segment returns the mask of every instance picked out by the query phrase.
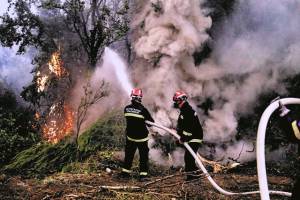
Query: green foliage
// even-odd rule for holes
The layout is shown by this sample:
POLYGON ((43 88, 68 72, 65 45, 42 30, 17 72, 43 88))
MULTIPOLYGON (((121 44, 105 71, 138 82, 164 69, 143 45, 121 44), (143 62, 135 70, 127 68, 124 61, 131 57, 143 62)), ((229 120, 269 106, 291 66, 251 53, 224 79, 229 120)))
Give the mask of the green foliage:
POLYGON ((79 141, 78 146, 68 138, 56 144, 38 144, 28 149, 21 152, 16 156, 13 159, 10 164, 3 167, 3 171, 10 174, 20 174, 24 176, 36 176, 40 177, 63 170, 64 171, 76 171, 89 172, 94 171, 99 168, 99 162, 105 163, 108 165, 115 164, 111 162, 112 154, 110 150, 113 148, 116 149, 122 146, 123 147, 124 118, 120 111, 115 111, 100 119, 79 137, 79 141), (89 164, 84 164, 77 162, 79 158, 89 164))
POLYGON ((67 165, 63 167, 62 172, 77 173, 90 173, 94 172, 94 173, 100 170, 105 170, 106 166, 112 169, 116 168, 121 165, 115 160, 114 156, 114 152, 110 150, 106 150, 104 151, 99 151, 95 153, 89 157, 83 162, 75 162, 68 164, 67 165))
POLYGON ((0 41, 3 46, 11 47, 14 45, 19 45, 18 53, 22 53, 25 52, 25 46, 37 46, 41 43, 41 39, 43 32, 43 25, 38 16, 32 13, 30 9, 30 2, 23 0, 16 0, 14 1, 10 1, 10 5, 12 6, 14 15, 10 15, 7 13, 0 17, 0 41))
POLYGON ((56 172, 61 170, 66 163, 70 163, 74 161, 76 157, 76 147, 74 143, 69 143, 67 139, 56 144, 39 144, 18 154, 12 161, 10 164, 4 167, 4 172, 11 174, 20 174, 24 176, 44 176, 51 173, 56 172))
POLYGON ((35 121, 33 116, 33 112, 29 109, 19 106, 13 93, 5 89, 2 95, 0 90, 0 167, 6 164, 18 153, 28 148, 37 143, 40 139, 34 127, 35 125, 35 121))
POLYGON ((128 0, 116 0, 112 1, 94 0, 89 2, 81 0, 68 0, 64 1, 50 0, 10 0, 8 12, 0 17, 0 42, 2 46, 11 47, 14 45, 19 45, 18 53, 24 53, 27 46, 34 46, 41 49, 40 54, 52 52, 57 46, 57 41, 63 44, 62 39, 66 42, 65 46, 61 44, 67 52, 70 47, 74 51, 74 47, 79 47, 80 45, 87 55, 90 64, 94 67, 103 52, 105 47, 125 36, 129 29, 128 13, 128 0), (34 5, 42 15, 36 14, 31 10, 34 5))
POLYGON ((115 111, 100 119, 87 130, 79 137, 78 143, 81 156, 85 157, 96 151, 107 149, 107 148, 112 149, 118 149, 124 146, 125 138, 124 134, 125 128, 125 123, 123 113, 119 111, 115 111))

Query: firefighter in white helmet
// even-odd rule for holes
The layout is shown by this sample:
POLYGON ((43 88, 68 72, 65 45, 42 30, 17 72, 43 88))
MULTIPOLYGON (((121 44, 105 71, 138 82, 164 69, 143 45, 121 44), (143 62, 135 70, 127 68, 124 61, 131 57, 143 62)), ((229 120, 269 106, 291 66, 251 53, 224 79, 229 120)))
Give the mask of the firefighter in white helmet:
POLYGON ((299 144, 298 147, 298 154, 300 157, 300 120, 298 120, 294 112, 289 109, 279 101, 279 114, 280 116, 283 120, 285 127, 286 127, 290 130, 287 130, 287 131, 292 133, 291 137, 292 141, 299 144))
POLYGON ((127 178, 131 176, 131 171, 132 163, 136 149, 140 150, 139 151, 140 159, 139 167, 140 171, 139 176, 141 180, 142 180, 148 176, 148 157, 149 153, 148 142, 148 130, 145 122, 146 120, 154 122, 154 121, 149 112, 142 104, 142 100, 143 94, 141 88, 134 88, 131 93, 131 104, 126 106, 124 109, 124 113, 126 120, 126 135, 125 156, 124 165, 121 173, 121 177, 127 178))
MULTIPOLYGON (((190 105, 187 100, 187 94, 180 90, 175 93, 173 97, 174 107, 180 109, 180 114, 178 118, 177 127, 177 132, 180 137, 180 143, 188 142, 188 143, 195 153, 197 152, 200 147, 202 143, 203 136, 203 132, 202 127, 199 121, 197 114, 190 105)), ((185 165, 185 172, 188 172, 187 176, 187 180, 191 180, 197 178, 195 170, 199 170, 198 169, 195 163, 195 160, 188 150, 186 148, 184 157, 185 165)))
MULTIPOLYGON (((279 101, 279 114, 282 119, 284 119, 284 126, 287 127, 287 132, 292 132, 291 137, 292 141, 298 144, 298 161, 299 163, 300 155, 300 120, 297 119, 295 113, 294 113, 279 101)), ((300 179, 298 174, 298 177, 292 191, 292 200, 299 200, 300 198, 300 179)))

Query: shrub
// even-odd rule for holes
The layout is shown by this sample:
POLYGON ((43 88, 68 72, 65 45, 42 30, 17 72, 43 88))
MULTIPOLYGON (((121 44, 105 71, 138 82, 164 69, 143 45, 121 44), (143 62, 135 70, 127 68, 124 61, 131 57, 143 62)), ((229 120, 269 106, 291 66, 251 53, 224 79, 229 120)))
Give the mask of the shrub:
POLYGON ((19 105, 14 94, 7 90, 3 90, 5 91, 0 91, 0 167, 6 164, 18 153, 30 147, 40 141, 40 138, 35 129, 35 123, 34 116, 33 112, 29 109, 19 105))

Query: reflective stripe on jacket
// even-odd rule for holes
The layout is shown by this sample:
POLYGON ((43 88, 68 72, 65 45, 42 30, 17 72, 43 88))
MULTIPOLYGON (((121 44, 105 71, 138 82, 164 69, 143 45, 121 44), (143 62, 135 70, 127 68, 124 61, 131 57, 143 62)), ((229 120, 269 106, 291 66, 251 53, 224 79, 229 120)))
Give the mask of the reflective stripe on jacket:
POLYGON ((124 108, 124 113, 126 120, 126 131, 127 139, 136 142, 143 142, 148 140, 148 130, 145 121, 146 120, 153 122, 155 122, 154 121, 149 112, 141 103, 139 103, 132 101, 132 104, 128 105, 124 108))
POLYGON ((180 109, 180 114, 178 118, 177 128, 177 132, 180 136, 181 137, 185 138, 188 142, 193 142, 202 143, 203 136, 203 132, 202 127, 199 121, 197 114, 189 104, 188 102, 185 102, 180 109))
POLYGON ((299 141, 300 139, 300 135, 299 124, 300 122, 297 122, 297 120, 294 120, 292 123, 292 128, 295 136, 299 141))

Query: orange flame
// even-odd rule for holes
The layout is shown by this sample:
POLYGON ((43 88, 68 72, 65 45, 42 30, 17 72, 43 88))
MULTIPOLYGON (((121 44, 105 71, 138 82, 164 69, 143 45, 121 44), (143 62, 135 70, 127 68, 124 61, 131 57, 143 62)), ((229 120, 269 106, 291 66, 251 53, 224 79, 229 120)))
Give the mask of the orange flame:
POLYGON ((47 122, 42 128, 43 136, 48 142, 52 143, 56 143, 58 142, 65 137, 71 134, 73 130, 74 117, 74 114, 71 109, 67 104, 64 104, 62 112, 56 109, 53 112, 53 114, 49 114, 48 117, 47 122))
MULTIPOLYGON (((74 115, 70 106, 62 102, 56 103, 52 105, 48 114, 46 118, 46 123, 42 127, 43 136, 47 141, 52 143, 56 143, 68 135, 72 134, 73 128, 73 123, 74 115)), ((51 57, 48 63, 47 62, 50 72, 60 79, 64 76, 68 76, 69 74, 63 66, 63 61, 62 63, 60 51, 60 50, 54 52, 51 57)), ((38 71, 38 77, 37 82, 38 86, 38 92, 43 91, 45 88, 46 83, 48 79, 47 75, 43 76, 42 77, 38 71), (47 77, 44 80, 43 77, 47 77)))
POLYGON ((36 79, 37 84, 37 88, 38 92, 41 92, 45 90, 46 84, 48 80, 48 76, 46 75, 42 76, 39 70, 37 73, 37 81, 36 79))
POLYGON ((59 50, 55 52, 54 52, 51 57, 50 61, 48 62, 49 70, 53 73, 58 77, 62 77, 62 76, 67 74, 67 72, 65 68, 63 67, 63 63, 61 59, 61 55, 59 51, 59 50))

